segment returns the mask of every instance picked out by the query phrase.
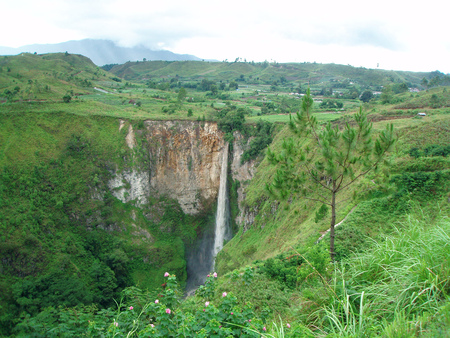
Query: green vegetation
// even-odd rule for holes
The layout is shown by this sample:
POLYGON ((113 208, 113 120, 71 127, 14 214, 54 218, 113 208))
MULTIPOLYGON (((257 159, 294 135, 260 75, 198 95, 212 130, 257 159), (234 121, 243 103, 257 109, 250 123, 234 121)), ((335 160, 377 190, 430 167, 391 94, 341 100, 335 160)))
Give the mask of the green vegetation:
POLYGON ((174 336, 187 337, 321 337, 325 336, 370 337, 414 337, 418 335, 426 337, 445 336, 450 333, 449 279, 450 267, 446 262, 449 254, 450 225, 449 221, 440 219, 431 224, 423 219, 409 218, 403 229, 369 244, 366 252, 353 255, 330 268, 327 252, 318 246, 307 254, 296 252, 287 259, 280 257, 267 260, 264 264, 231 273, 219 278, 216 273, 209 275, 205 284, 197 290, 196 295, 180 303, 180 293, 175 276, 165 272, 166 281, 163 289, 146 292, 134 287, 125 289, 117 305, 99 311, 94 307, 60 308, 48 307, 37 316, 25 318, 15 329, 17 336, 74 336, 85 335, 89 337, 113 336, 162 337, 174 336))
POLYGON ((427 85, 432 87, 438 85, 448 85, 448 77, 438 72, 426 73, 398 72, 359 68, 341 65, 309 63, 296 63, 282 64, 265 62, 261 63, 249 62, 212 62, 190 61, 179 62, 163 61, 149 61, 147 62, 131 62, 121 65, 117 65, 108 69, 113 73, 127 80, 139 82, 149 78, 153 80, 159 78, 165 78, 167 82, 171 83, 179 81, 195 83, 196 80, 206 80, 220 83, 227 82, 234 82, 239 85, 244 84, 262 84, 278 88, 290 86, 293 81, 297 84, 292 88, 303 88, 304 83, 308 83, 323 94, 331 89, 340 89, 349 86, 384 85, 388 83, 400 83, 404 82, 420 86, 427 85), (424 78, 428 81, 425 85, 424 78), (435 79, 430 83, 431 79, 435 79))
MULTIPOLYGON (((0 336, 79 336, 180 336, 257 337, 340 336, 433 337, 450 335, 448 241, 449 192, 450 94, 447 75, 439 73, 390 72, 336 65, 227 62, 143 62, 99 68, 80 55, 64 54, 0 56, 0 295, 0 336), (213 206, 197 217, 184 214, 175 199, 151 196, 145 204, 120 201, 108 185, 113 174, 135 168, 149 168, 149 150, 143 148, 146 120, 216 121, 228 141, 239 140, 244 149, 242 160, 257 170, 249 182, 229 180, 232 217, 241 216, 244 222, 234 226, 235 234, 220 253, 215 264, 219 277, 210 276, 194 297, 180 300, 186 277, 185 250, 210 223, 213 206), (360 105, 372 124, 375 138, 393 122, 397 141, 388 154, 389 167, 379 165, 377 174, 370 172, 341 193, 342 201, 336 211, 334 262, 329 258, 329 219, 331 210, 319 202, 287 194, 285 201, 270 195, 264 186, 273 181, 280 168, 271 164, 264 150, 269 145, 273 153, 281 154, 284 140, 296 137, 286 123, 301 109, 301 97, 309 85, 315 102, 310 112, 319 132, 329 122, 328 132, 353 129, 360 105), (137 148, 131 150, 124 141, 129 125, 135 130, 137 148), (367 100, 362 94, 368 90, 374 95, 367 100), (243 187, 245 199, 237 203, 243 187)), ((311 142, 310 155, 317 149, 311 142)))

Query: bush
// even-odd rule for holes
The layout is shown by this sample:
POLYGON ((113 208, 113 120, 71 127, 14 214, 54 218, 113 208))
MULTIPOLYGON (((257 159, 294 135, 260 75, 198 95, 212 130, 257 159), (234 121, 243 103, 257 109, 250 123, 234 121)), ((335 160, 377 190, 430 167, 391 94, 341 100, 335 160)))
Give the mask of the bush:
POLYGON ((71 103, 70 102, 72 98, 69 94, 67 94, 63 96, 63 102, 67 103, 71 103))
POLYGON ((416 172, 405 172, 399 175, 394 176, 391 181, 396 184, 399 191, 400 192, 404 191, 417 194, 425 197, 432 198, 432 195, 438 192, 446 189, 446 183, 450 176, 450 172, 447 170, 441 170, 443 171, 426 172, 422 171, 416 172))
POLYGON ((450 153, 450 145, 446 145, 446 146, 434 144, 427 147, 422 150, 416 147, 411 148, 408 153, 411 157, 418 158, 422 156, 430 156, 428 157, 438 156, 447 157, 450 153))
POLYGON ((241 163, 244 163, 250 160, 254 159, 262 153, 262 152, 273 140, 272 136, 275 126, 271 123, 260 119, 257 123, 255 127, 248 132, 249 135, 254 137, 250 142, 247 149, 244 152, 241 158, 241 163))

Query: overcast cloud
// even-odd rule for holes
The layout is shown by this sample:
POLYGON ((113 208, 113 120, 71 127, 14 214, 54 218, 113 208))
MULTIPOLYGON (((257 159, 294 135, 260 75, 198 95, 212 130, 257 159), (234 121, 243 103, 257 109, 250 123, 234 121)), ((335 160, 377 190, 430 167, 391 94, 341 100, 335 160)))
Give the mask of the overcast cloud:
POLYGON ((348 64, 359 67, 391 69, 398 70, 425 71, 439 70, 445 73, 450 73, 450 43, 447 6, 444 1, 432 0, 425 2, 386 0, 367 2, 348 0, 297 1, 287 0, 266 1, 242 0, 215 1, 207 0, 179 1, 110 0, 17 0, 4 2, 1 7, 2 15, 0 22, 0 46, 17 47, 29 44, 56 43, 87 38, 112 40, 122 46, 131 47, 139 44, 155 49, 165 49, 182 54, 192 54, 204 59, 233 60, 240 57, 248 61, 309 62, 348 64))

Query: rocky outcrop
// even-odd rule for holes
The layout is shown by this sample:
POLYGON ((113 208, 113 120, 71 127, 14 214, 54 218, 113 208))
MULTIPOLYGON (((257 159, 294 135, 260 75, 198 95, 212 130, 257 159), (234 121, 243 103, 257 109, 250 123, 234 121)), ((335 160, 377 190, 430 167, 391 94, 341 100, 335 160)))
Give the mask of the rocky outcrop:
MULTIPOLYGON (((114 196, 126 203, 133 201, 138 205, 142 205, 148 202, 150 196, 160 197, 165 196, 177 200, 185 214, 197 214, 209 206, 216 200, 220 182, 221 158, 225 143, 222 132, 218 130, 216 123, 210 122, 186 121, 145 121, 143 130, 136 130, 130 125, 125 139, 128 146, 132 151, 133 162, 138 164, 137 154, 141 154, 149 163, 145 165, 133 165, 121 171, 117 170, 108 184, 114 196), (139 137, 139 143, 135 139, 139 137)), ((121 119, 119 129, 124 128, 126 122, 121 119)))

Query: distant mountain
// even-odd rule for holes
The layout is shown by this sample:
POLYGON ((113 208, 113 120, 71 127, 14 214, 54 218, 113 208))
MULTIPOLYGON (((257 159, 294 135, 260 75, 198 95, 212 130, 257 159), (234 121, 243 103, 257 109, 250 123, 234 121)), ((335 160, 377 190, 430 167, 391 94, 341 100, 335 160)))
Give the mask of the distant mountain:
POLYGON ((185 54, 178 54, 165 50, 152 50, 142 46, 129 48, 117 46, 114 42, 107 40, 85 39, 83 40, 71 41, 55 44, 40 44, 28 45, 16 48, 4 47, 0 47, 0 55, 15 55, 23 52, 36 53, 40 54, 45 53, 69 52, 75 54, 80 54, 88 57, 96 64, 100 66, 108 64, 122 64, 128 61, 140 61, 144 59, 149 60, 177 61, 194 60, 202 60, 196 56, 185 54))

